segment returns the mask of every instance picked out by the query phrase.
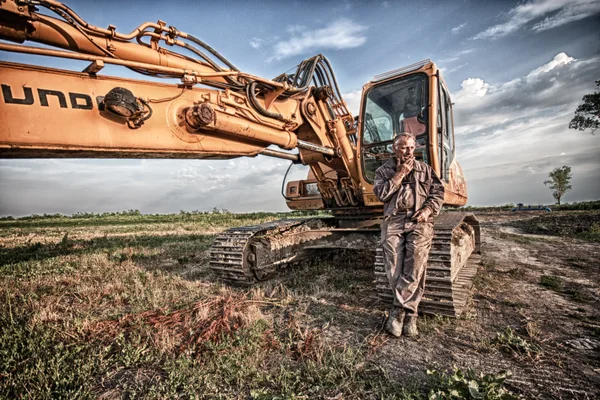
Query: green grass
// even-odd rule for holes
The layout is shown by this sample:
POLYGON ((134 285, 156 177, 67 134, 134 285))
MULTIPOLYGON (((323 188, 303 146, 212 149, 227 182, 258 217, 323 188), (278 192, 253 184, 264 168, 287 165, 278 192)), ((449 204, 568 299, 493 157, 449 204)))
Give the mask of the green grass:
POLYGON ((455 367, 452 372, 447 372, 434 370, 428 371, 428 374, 433 376, 437 381, 435 387, 430 391, 429 400, 462 399, 515 400, 519 398, 503 387, 504 381, 512 375, 510 371, 505 371, 495 374, 488 374, 478 373, 469 368, 464 371, 455 367))
POLYGON ((540 348, 534 343, 522 337, 514 330, 510 327, 507 327, 503 332, 497 333, 494 342, 499 348, 508 354, 532 356, 537 356, 540 352, 540 348))
POLYGON ((92 213, 77 213, 71 216, 58 214, 46 215, 35 215, 17 218, 11 217, 0 217, 0 228, 11 228, 60 227, 64 228, 77 227, 111 226, 111 225, 122 226, 142 224, 146 227, 158 224, 198 224, 203 227, 217 226, 222 227, 248 225, 283 218, 298 218, 316 216, 329 216, 329 212, 321 211, 300 211, 273 213, 269 212, 261 212, 238 214, 229 212, 225 210, 214 210, 210 212, 193 211, 189 212, 182 211, 178 214, 149 214, 145 215, 136 210, 124 212, 96 214, 92 213))
MULTIPOLYGON (((381 316, 364 304, 372 292, 372 254, 349 251, 297 266, 296 272, 248 289, 227 287, 217 282, 208 267, 208 249, 215 235, 231 226, 258 223, 284 217, 300 217, 299 213, 242 215, 220 212, 144 216, 134 211, 107 215, 44 216, 0 220, 0 398, 64 399, 123 398, 158 399, 172 398, 229 399, 401 399, 426 398, 430 387, 399 381, 374 356, 382 341, 374 328, 367 334, 355 332, 339 341, 327 328, 336 324, 350 329, 367 320, 375 327, 381 316)), ((433 334, 453 322, 440 318, 423 320, 423 332, 433 334)))
POLYGON ((561 278, 557 276, 547 275, 542 275, 540 278, 540 285, 541 285, 551 290, 556 291, 561 291, 563 287, 563 282, 561 278))
MULTIPOLYGON (((542 205, 542 207, 550 207, 552 211, 561 211, 584 210, 596 210, 600 209, 600 200, 596 201, 579 202, 569 203, 565 203, 560 205, 554 204, 542 205)), ((450 211, 454 210, 461 211, 476 211, 483 212, 506 211, 511 211, 517 204, 511 203, 497 206, 468 206, 457 208, 448 208, 450 211)))

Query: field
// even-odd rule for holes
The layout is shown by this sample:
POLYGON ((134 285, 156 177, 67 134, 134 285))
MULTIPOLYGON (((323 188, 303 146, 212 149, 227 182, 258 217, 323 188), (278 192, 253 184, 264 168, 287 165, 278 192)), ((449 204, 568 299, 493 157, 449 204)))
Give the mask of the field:
POLYGON ((347 252, 292 266, 275 279, 248 289, 232 288, 219 283, 208 267, 208 249, 213 238, 225 228, 279 219, 283 214, 232 214, 216 210, 211 213, 187 213, 145 216, 135 212, 105 215, 47 216, 0 220, 0 398, 82 398, 369 399, 449 398, 454 395, 493 398, 598 398, 600 390, 600 211, 519 212, 475 211, 482 223, 482 260, 467 311, 459 320, 421 317, 419 339, 395 339, 382 332, 384 313, 373 292, 373 253, 347 252))

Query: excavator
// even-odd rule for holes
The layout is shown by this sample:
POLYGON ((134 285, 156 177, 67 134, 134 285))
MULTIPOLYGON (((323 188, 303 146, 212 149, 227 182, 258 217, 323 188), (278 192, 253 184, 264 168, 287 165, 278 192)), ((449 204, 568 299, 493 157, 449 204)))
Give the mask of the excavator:
MULTIPOLYGON (((243 72, 207 43, 160 20, 155 23, 145 22, 129 33, 119 32, 113 24, 105 28, 92 25, 66 5, 56 0, 0 0, 0 51, 64 59, 85 61, 83 71, 56 69, 38 65, 0 61, 0 158, 125 158, 228 159, 261 155, 286 160, 309 167, 307 179, 282 184, 282 193, 291 210, 328 210, 329 216, 278 221, 228 229, 216 237, 210 249, 210 267, 224 282, 245 286, 268 279, 282 269, 320 253, 340 249, 375 250, 374 289, 383 305, 392 302, 392 293, 383 266, 383 255, 379 243, 383 205, 373 193, 375 170, 393 156, 392 141, 397 132, 409 132, 417 138, 416 156, 431 166, 444 182, 447 209, 467 204, 466 180, 456 159, 451 98, 439 68, 430 59, 377 75, 363 87, 359 116, 353 117, 342 97, 331 63, 321 54, 270 80, 243 72), (117 66, 136 72, 138 79, 102 75, 104 66, 117 66)), ((457 317, 463 312, 477 267, 480 242, 480 224, 472 214, 448 210, 437 217, 426 276, 427 286, 420 308, 423 313, 457 317)))

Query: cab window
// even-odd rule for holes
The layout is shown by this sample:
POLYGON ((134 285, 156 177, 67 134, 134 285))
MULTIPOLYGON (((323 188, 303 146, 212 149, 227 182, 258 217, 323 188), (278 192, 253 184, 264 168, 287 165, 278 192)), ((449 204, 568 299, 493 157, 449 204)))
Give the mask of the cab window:
POLYGON ((438 133, 438 156, 440 161, 441 171, 441 178, 447 182, 449 178, 450 165, 454 157, 455 152, 454 145, 453 118, 452 105, 448 92, 444 86, 440 84, 439 88, 438 103, 437 131, 438 133))
POLYGON ((362 125, 362 155, 364 176, 368 182, 373 183, 376 170, 394 155, 392 147, 393 138, 399 133, 404 132, 413 134, 417 139, 417 148, 414 155, 424 161, 428 162, 426 151, 427 145, 427 106, 428 102, 427 83, 427 78, 425 74, 417 74, 376 85, 368 91, 364 99, 362 125))

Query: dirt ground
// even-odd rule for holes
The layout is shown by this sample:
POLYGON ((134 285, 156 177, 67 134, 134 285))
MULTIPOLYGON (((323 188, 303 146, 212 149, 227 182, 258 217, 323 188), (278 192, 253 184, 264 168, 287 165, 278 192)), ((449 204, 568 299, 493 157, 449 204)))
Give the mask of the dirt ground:
MULTIPOLYGON (((32 308, 31 320, 43 319, 46 325, 60 322, 63 314, 68 326, 73 316, 91 323, 104 322, 111 315, 125 315, 171 307, 177 309, 193 300, 231 294, 259 300, 262 305, 250 319, 265 319, 269 327, 288 334, 286 326, 299 326, 339 349, 359 350, 368 357, 348 370, 362 372, 362 364, 369 364, 384 381, 412 393, 426 394, 435 384, 435 378, 426 374, 428 370, 448 371, 455 367, 465 371, 470 368, 482 374, 512 373, 504 385, 514 393, 533 399, 600 399, 600 211, 565 211, 561 212, 475 212, 481 222, 482 230, 481 262, 466 310, 459 319, 423 317, 419 319, 420 336, 416 339, 393 338, 383 331, 385 312, 374 291, 374 252, 351 251, 301 263, 283 272, 277 277, 250 288, 233 288, 220 284, 209 267, 209 247, 216 233, 226 229, 225 223, 209 224, 205 221, 171 221, 149 224, 143 219, 130 225, 99 220, 96 225, 77 220, 62 222, 17 221, 0 236, 0 254, 7 281, 20 283, 16 290, 25 293, 37 290, 29 303, 32 308), (63 313, 56 304, 65 306, 63 313)), ((23 297, 10 289, 3 296, 12 296, 13 304, 23 297)), ((249 225, 263 221, 236 221, 226 224, 249 225)), ((159 357, 154 365, 158 370, 166 368, 159 357)), ((106 366, 108 376, 115 372, 106 366)), ((123 387, 109 389, 127 392, 123 387)))
POLYGON ((406 354, 406 365, 425 364, 429 361, 466 367, 473 366, 485 371, 510 370, 514 377, 508 380, 509 387, 530 397, 541 398, 596 398, 600 392, 600 244, 557 236, 527 235, 509 224, 513 221, 528 218, 531 214, 478 214, 482 225, 482 266, 476 278, 471 305, 462 318, 437 327, 433 323, 434 333, 425 335, 417 341, 403 340, 387 344, 391 349, 382 349, 383 353, 397 351, 406 354), (542 285, 544 275, 556 277, 557 285, 542 285), (512 340, 505 335, 509 329, 527 342, 512 340))
MULTIPOLYGON (((535 212, 476 213, 482 224, 482 264, 476 276, 471 301, 464 314, 458 319, 421 317, 420 322, 421 334, 418 339, 392 338, 382 331, 384 316, 375 295, 360 283, 369 273, 370 256, 358 257, 365 267, 355 266, 348 272, 349 285, 359 288, 353 292, 328 293, 314 299, 314 304, 306 308, 303 318, 316 326, 323 324, 329 337, 337 341, 352 340, 370 345, 376 358, 401 384, 419 388, 428 385, 427 370, 456 367, 490 373, 508 370, 513 374, 505 383, 509 389, 528 398, 551 399, 575 398, 586 399, 600 398, 600 243, 562 236, 524 234, 522 229, 530 220, 537 227, 541 218, 546 222, 568 215, 569 219, 586 220, 597 218, 600 213, 555 213, 551 215, 535 212)), ((319 280, 319 274, 312 271, 305 279, 319 280)), ((295 272, 293 280, 304 279, 301 273, 295 272)))

